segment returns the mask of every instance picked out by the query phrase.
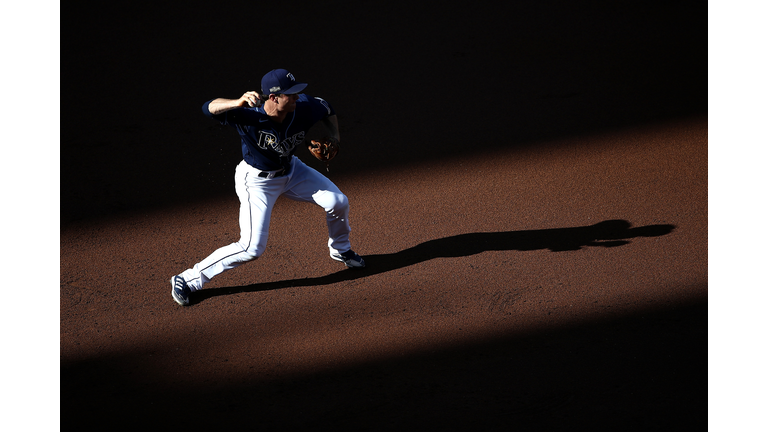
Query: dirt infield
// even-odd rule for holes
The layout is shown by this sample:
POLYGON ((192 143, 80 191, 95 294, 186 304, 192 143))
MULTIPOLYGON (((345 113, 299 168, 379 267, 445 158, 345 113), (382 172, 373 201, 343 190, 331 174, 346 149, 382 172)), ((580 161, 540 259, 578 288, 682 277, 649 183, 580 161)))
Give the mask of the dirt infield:
MULTIPOLYGON (((660 14, 652 8, 558 2, 467 10, 448 4, 438 9, 396 2, 357 11, 344 2, 258 11, 264 17, 279 13, 294 27, 281 38, 267 28, 230 28, 233 17, 255 15, 254 3, 236 2, 225 9, 194 3, 181 15, 157 5, 150 20, 142 7, 128 4, 114 23, 87 22, 64 39, 82 48, 65 58, 62 82, 74 105, 64 112, 62 131, 60 306, 61 426, 83 430, 165 428, 173 430, 396 430, 571 430, 575 425, 600 430, 701 430, 707 425, 708 155, 706 11, 670 5, 660 14), (366 270, 348 270, 328 257, 323 210, 282 198, 275 207, 267 252, 260 259, 217 277, 184 309, 171 300, 169 279, 239 236, 233 174, 240 157, 236 133, 204 118, 199 107, 213 97, 235 97, 255 87, 264 71, 283 66, 308 83, 307 93, 329 99, 339 113, 343 148, 327 175, 350 197, 353 246, 368 262, 366 270), (93 111, 87 104, 117 87, 122 91, 115 105, 93 111), (417 26, 393 26, 406 13, 417 26), (114 36, 107 41, 90 37, 108 29, 114 36), (225 41, 205 35, 226 33, 225 41), (78 122, 74 113, 92 113, 78 122), (309 22, 327 23, 320 31, 309 22)), ((325 170, 302 149, 298 155, 311 166, 325 170)))

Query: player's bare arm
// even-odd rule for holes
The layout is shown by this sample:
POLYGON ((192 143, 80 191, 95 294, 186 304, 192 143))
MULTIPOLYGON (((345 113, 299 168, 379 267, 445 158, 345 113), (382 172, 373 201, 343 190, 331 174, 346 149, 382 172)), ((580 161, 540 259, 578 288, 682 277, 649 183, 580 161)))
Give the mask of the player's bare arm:
POLYGON ((217 115, 236 108, 247 107, 258 107, 261 103, 258 92, 250 91, 245 93, 238 99, 232 99, 218 98, 211 101, 208 108, 212 115, 217 115))

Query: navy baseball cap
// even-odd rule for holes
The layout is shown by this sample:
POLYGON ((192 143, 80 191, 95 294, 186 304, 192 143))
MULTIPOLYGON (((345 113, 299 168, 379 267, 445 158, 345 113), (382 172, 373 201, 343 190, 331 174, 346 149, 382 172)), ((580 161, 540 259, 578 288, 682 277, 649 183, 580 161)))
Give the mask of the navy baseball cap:
POLYGON ((285 69, 275 69, 264 75, 262 79, 261 84, 262 92, 265 96, 271 94, 294 94, 299 93, 307 87, 307 83, 298 83, 293 75, 285 69))

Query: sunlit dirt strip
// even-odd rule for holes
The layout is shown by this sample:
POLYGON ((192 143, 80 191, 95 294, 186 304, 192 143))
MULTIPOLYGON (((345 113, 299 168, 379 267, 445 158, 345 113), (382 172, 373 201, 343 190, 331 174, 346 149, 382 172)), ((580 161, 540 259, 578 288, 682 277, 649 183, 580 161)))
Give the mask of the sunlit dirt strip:
POLYGON ((187 309, 176 308, 170 300, 166 279, 178 268, 237 233, 231 200, 200 204, 196 210, 178 214, 149 214, 97 226, 91 231, 62 233, 62 363, 146 352, 155 354, 136 363, 152 362, 166 379, 181 355, 212 379, 240 376, 284 376, 443 349, 501 335, 518 334, 610 318, 651 307, 664 307, 706 297, 706 172, 700 165, 706 158, 706 123, 658 128, 581 138, 578 146, 551 142, 538 151, 513 152, 483 159, 402 169, 406 182, 379 172, 365 178, 343 178, 339 181, 353 203, 354 233, 360 253, 392 261, 387 272, 377 273, 373 257, 369 275, 350 273, 324 261, 324 252, 285 228, 318 218, 314 209, 288 202, 278 206, 274 217, 279 221, 270 240, 274 252, 211 285, 209 293, 219 293, 187 309), (611 220, 622 220, 637 228, 666 224, 675 226, 667 235, 627 238, 628 243, 609 247, 581 243, 557 252, 546 241, 527 251, 511 243, 499 249, 461 248, 398 261, 398 253, 435 240, 476 233, 512 233, 515 239, 527 232, 585 227, 611 220), (228 368, 208 370, 208 366, 227 360, 228 368), (190 242, 186 249, 169 251, 179 242, 190 242), (70 305, 65 302, 72 292, 81 294, 70 305), (143 231, 155 223, 160 229, 143 231))

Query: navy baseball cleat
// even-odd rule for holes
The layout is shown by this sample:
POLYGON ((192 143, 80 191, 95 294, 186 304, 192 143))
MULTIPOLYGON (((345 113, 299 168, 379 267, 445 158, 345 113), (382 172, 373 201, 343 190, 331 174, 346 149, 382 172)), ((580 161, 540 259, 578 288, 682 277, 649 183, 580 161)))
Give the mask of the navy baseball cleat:
POLYGON ((361 268, 365 267, 365 263, 363 259, 356 253, 351 250, 343 253, 333 253, 330 255, 332 259, 342 262, 349 268, 361 268))
POLYGON ((184 279, 179 275, 173 277, 170 282, 172 286, 172 296, 175 301, 182 306, 186 306, 190 303, 189 299, 191 294, 191 291, 184 279))

